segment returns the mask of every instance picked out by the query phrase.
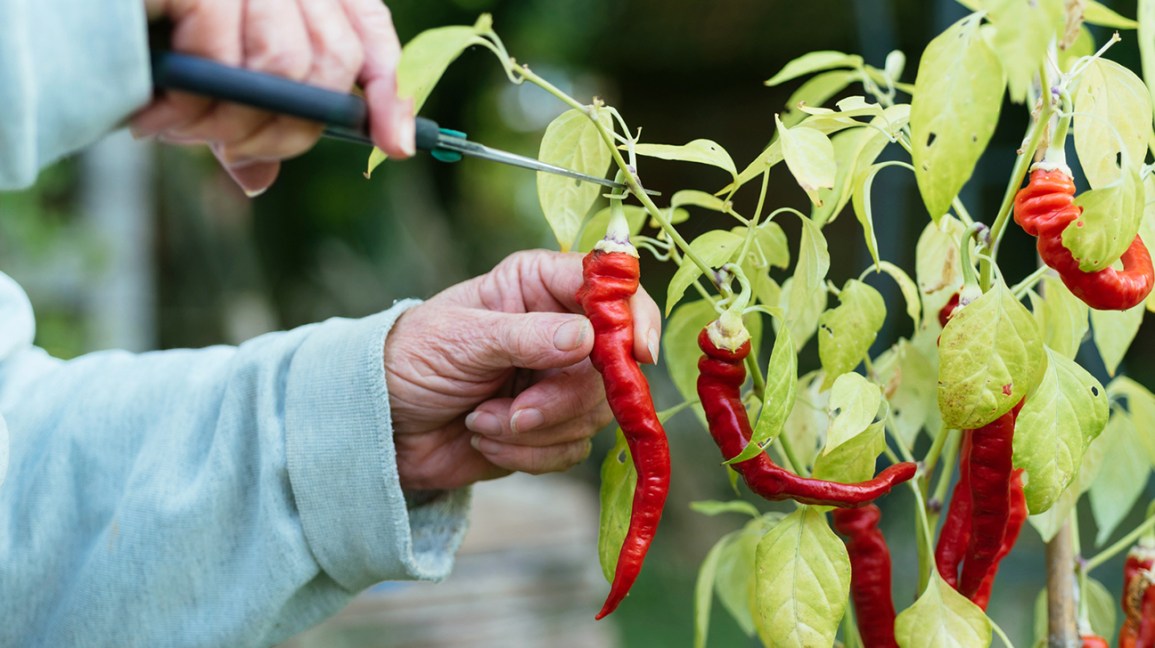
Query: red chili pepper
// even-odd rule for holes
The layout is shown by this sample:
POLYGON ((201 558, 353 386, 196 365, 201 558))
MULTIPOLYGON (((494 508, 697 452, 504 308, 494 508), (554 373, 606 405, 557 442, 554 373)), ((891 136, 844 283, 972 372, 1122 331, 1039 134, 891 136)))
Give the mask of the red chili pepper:
POLYGON ((1094 272, 1085 272, 1079 269, 1079 263, 1062 243, 1062 232, 1080 217, 1083 209, 1073 204, 1075 186, 1069 173, 1062 169, 1037 169, 1031 172, 1029 183, 1015 195, 1014 218, 1027 233, 1038 237, 1037 248, 1044 263, 1058 271, 1060 277, 1072 292, 1091 307, 1102 310, 1126 310, 1143 302, 1155 285, 1155 277, 1150 254, 1138 235, 1120 258, 1123 267, 1121 271, 1110 267, 1094 272))
POLYGON ((1120 631, 1119 642, 1119 648, 1136 648, 1138 636, 1138 627, 1130 619, 1126 619, 1120 631))
POLYGON ((1082 648, 1110 648, 1108 642, 1103 638, 1096 635, 1084 635, 1081 637, 1082 643, 1082 648))
POLYGON ((894 629, 896 612, 892 601, 891 580, 891 556, 884 537, 878 527, 881 512, 878 506, 872 504, 855 509, 835 509, 832 513, 834 529, 847 537, 846 543, 852 569, 851 594, 857 615, 859 631, 865 648, 897 648, 894 629))
POLYGON ((1130 549, 1125 560, 1122 606, 1126 618, 1135 621, 1137 626, 1142 617, 1142 608, 1144 597, 1148 584, 1147 579, 1143 577, 1143 572, 1149 572, 1155 565, 1155 547, 1149 545, 1149 541, 1141 541, 1130 549))
POLYGON ((600 619, 614 611, 636 580, 658 525, 669 489, 670 461, 666 437, 655 411, 648 384, 633 355, 634 341, 633 321, 629 301, 639 286, 639 259, 627 253, 594 250, 585 257, 583 263, 584 283, 576 296, 595 331, 594 347, 590 355, 593 366, 602 374, 608 403, 624 434, 637 472, 637 481, 628 531, 621 549, 613 581, 608 597, 596 618, 600 619))
POLYGON ((973 600, 983 610, 987 609, 996 574, 1000 563, 1011 551, 1028 517, 1028 512, 1021 477, 1023 470, 1017 469, 1013 471, 1009 485, 1010 509, 1007 523, 1001 545, 995 559, 994 563, 979 588, 973 600))
MULTIPOLYGON (((705 355, 699 361, 699 374, 697 389, 713 438, 727 460, 739 455, 751 440, 752 432, 747 413, 740 396, 740 389, 747 376, 743 362, 751 350, 748 339, 734 350, 722 349, 712 341, 708 327, 699 334, 698 343, 705 355)), ((912 478, 918 469, 915 463, 907 462, 892 465, 871 480, 849 484, 801 477, 777 465, 763 452, 753 458, 733 465, 753 492, 771 501, 791 499, 802 503, 852 508, 865 505, 887 493, 897 484, 912 478)))
POLYGON ((1010 515, 1011 503, 1009 484, 1012 471, 1012 444, 1015 419, 1022 404, 1022 400, 1015 408, 988 424, 971 432, 970 471, 969 481, 972 505, 971 530, 957 590, 973 601, 987 575, 995 568, 1010 515))
POLYGON ((942 327, 945 327, 950 318, 952 317, 955 311, 960 306, 960 298, 961 292, 957 292, 952 295, 948 301, 940 310, 938 314, 938 319, 942 327))
POLYGON ((958 590, 959 567, 962 563, 970 539, 972 511, 970 480, 971 431, 964 429, 959 458, 959 478, 953 490, 948 511, 943 524, 936 547, 936 567, 945 582, 958 590))

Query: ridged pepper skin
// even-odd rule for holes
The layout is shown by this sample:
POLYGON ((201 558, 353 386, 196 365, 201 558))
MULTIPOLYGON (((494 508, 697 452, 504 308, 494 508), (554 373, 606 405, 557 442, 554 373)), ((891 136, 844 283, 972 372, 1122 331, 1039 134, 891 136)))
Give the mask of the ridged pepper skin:
POLYGON ((894 628, 896 614, 892 598, 891 575, 891 556, 884 537, 878 526, 882 513, 877 505, 871 504, 865 507, 854 509, 833 509, 832 514, 834 529, 847 537, 846 544, 852 570, 851 583, 851 596, 854 602, 860 636, 865 648, 898 648, 894 628))
POLYGON ((1014 469, 1009 485, 1010 509, 1002 543, 992 566, 988 572, 972 601, 985 611, 987 609, 998 568, 1002 561, 1012 550, 1028 517, 1028 511, 1022 483, 1022 469, 1014 469))
POLYGON ((985 426, 971 431, 971 446, 969 460, 969 479, 972 512, 969 539, 960 577, 958 591, 973 601, 987 576, 996 566, 1011 513, 1011 495, 1009 486, 1012 473, 1012 445, 1015 420, 1022 405, 1022 400, 1013 409, 985 426))
MULTIPOLYGON (((740 389, 746 378, 744 360, 751 350, 748 340, 735 350, 721 349, 711 339, 706 328, 699 334, 698 343, 704 354, 700 359, 697 389, 711 434, 726 460, 738 456, 747 446, 753 435, 747 412, 741 400, 740 389)), ((764 451, 751 459, 732 465, 753 492, 770 501, 792 500, 807 504, 852 508, 866 505, 888 492, 896 485, 913 477, 917 470, 916 464, 908 462, 892 465, 871 480, 849 484, 802 477, 776 465, 764 451)))
POLYGON ((593 326, 595 337, 590 361, 602 375, 608 403, 626 439, 637 474, 629 527, 620 554, 608 597, 596 618, 601 619, 615 610, 635 582, 657 529, 669 490, 670 460, 666 436, 654 408, 648 384, 634 357, 634 332, 629 300, 637 291, 640 276, 639 259, 627 253, 593 250, 583 260, 583 284, 576 297, 593 326))
POLYGON ((1082 209, 1074 204, 1075 185, 1071 176, 1063 169, 1037 169, 1032 171, 1028 184, 1017 193, 1014 203, 1014 219, 1027 233, 1038 237, 1037 249, 1044 263, 1055 269, 1069 290, 1092 308, 1103 310, 1126 310, 1143 302, 1155 285, 1155 272, 1149 252, 1141 238, 1137 235, 1121 257, 1122 271, 1111 267, 1093 272, 1080 271, 1078 262, 1062 242, 1062 232, 1080 217, 1082 209))
POLYGON ((971 499, 970 474, 971 431, 965 429, 959 454, 959 478, 953 490, 948 510, 941 529, 935 551, 936 567, 941 577, 954 588, 958 590, 959 568, 965 556, 971 533, 972 503, 971 499))

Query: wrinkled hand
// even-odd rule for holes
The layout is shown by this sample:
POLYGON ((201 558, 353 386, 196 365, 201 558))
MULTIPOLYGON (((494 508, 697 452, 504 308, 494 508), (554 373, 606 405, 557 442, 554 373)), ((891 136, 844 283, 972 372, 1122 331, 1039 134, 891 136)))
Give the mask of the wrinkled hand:
MULTIPOLYGON (((533 251, 513 254, 487 274, 454 286, 403 314, 385 342, 385 363, 401 487, 415 490, 455 488, 518 471, 541 473, 566 469, 588 457, 591 436, 612 420, 600 376, 587 359, 593 344, 593 330, 574 298, 582 280, 581 255, 533 251)), ((661 315, 654 301, 640 289, 632 303, 635 319, 635 357, 646 363, 656 360, 661 315)))
MULTIPOLYGON (((165 16, 173 23, 172 48, 182 52, 347 93, 356 82, 361 86, 368 105, 373 142, 392 157, 404 158, 414 153, 414 125, 412 101, 397 99, 395 70, 401 51, 388 9, 378 0, 144 0, 150 20, 165 16)), ((157 136, 160 140, 177 143, 207 143, 227 171, 251 197, 265 191, 277 177, 281 161, 311 149, 321 135, 321 125, 228 103, 219 102, 171 91, 135 116, 131 128, 138 137, 157 136)))

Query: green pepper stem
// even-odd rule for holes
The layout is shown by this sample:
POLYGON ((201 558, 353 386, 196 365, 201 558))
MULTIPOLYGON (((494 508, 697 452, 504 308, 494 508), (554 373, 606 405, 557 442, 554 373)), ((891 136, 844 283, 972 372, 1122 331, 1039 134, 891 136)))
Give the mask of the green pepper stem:
POLYGON ((1083 568, 1088 573, 1097 568, 1118 554, 1126 550, 1135 543, 1145 534, 1155 529, 1155 516, 1151 516, 1126 535, 1093 557, 1085 561, 1083 568))

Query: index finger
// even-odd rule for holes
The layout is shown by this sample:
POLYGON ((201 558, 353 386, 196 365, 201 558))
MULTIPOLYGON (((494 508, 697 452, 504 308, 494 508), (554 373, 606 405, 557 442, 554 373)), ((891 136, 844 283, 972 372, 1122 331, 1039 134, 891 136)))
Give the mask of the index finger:
POLYGON ((369 109, 370 135, 375 144, 391 157, 405 158, 415 154, 415 128, 412 101, 399 99, 397 92, 396 67, 400 59, 401 49, 389 10, 378 0, 342 0, 343 7, 362 45, 364 52, 364 62, 358 78, 369 109))

